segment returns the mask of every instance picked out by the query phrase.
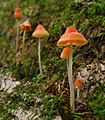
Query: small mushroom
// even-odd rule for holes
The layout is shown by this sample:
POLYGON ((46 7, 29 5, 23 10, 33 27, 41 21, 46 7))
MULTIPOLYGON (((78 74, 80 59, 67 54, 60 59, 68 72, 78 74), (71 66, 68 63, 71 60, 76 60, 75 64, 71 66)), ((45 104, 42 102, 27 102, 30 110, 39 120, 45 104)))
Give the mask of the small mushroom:
POLYGON ((39 38, 38 41, 38 58, 39 64, 40 74, 43 75, 41 63, 41 58, 40 51, 41 47, 40 49, 41 45, 41 38, 49 36, 49 34, 44 27, 40 24, 39 24, 34 31, 32 35, 34 37, 39 38))
POLYGON ((70 48, 66 47, 67 48, 64 48, 60 56, 61 59, 66 59, 67 61, 67 72, 68 70, 68 61, 70 54, 70 48))
POLYGON ((26 21, 19 25, 20 29, 22 29, 24 31, 23 35, 22 46, 23 52, 25 49, 25 38, 26 32, 32 31, 31 30, 31 25, 29 19, 27 20, 26 21))
POLYGON ((61 37, 57 43, 58 46, 65 46, 70 45, 70 51, 71 53, 69 57, 69 62, 68 75, 70 90, 70 104, 73 111, 75 109, 74 102, 74 90, 73 86, 72 73, 72 46, 75 45, 83 45, 87 44, 87 41, 84 36, 75 29, 75 27, 71 26, 67 28, 65 32, 61 37))
POLYGON ((16 8, 14 12, 13 18, 17 20, 21 20, 23 16, 22 13, 21 8, 16 8))
POLYGON ((74 83, 74 84, 77 89, 77 99, 79 102, 80 94, 80 89, 83 85, 83 83, 81 79, 76 79, 74 83))
POLYGON ((16 37, 16 41, 15 45, 16 43, 15 52, 17 52, 18 48, 19 44, 18 46, 19 42, 18 44, 19 40, 18 41, 19 37, 19 29, 18 25, 19 23, 19 19, 20 21, 23 17, 22 13, 21 8, 16 8, 13 15, 13 18, 16 19, 17 28, 16 32, 17 31, 16 37))

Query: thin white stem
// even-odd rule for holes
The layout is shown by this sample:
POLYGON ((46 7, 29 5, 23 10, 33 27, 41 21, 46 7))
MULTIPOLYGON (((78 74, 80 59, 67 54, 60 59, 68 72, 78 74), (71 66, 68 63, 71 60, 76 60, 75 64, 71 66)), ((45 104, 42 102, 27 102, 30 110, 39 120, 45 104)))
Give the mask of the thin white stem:
POLYGON ((80 88, 78 86, 77 91, 77 99, 79 102, 80 94, 80 88))
POLYGON ((40 53, 41 41, 39 37, 38 44, 38 60, 39 64, 40 74, 43 75, 41 63, 41 57, 40 53))
POLYGON ((74 102, 74 90, 72 76, 72 44, 70 44, 70 48, 71 54, 70 55, 69 62, 68 75, 69 82, 70 90, 70 101, 71 109, 74 110, 75 109, 74 102))
POLYGON ((66 59, 67 69, 68 72, 68 65, 69 67, 68 63, 68 59, 66 59))
POLYGON ((17 26, 17 30, 16 39, 16 43, 15 52, 19 51, 18 50, 19 44, 19 31, 18 20, 16 20, 17 26))
POLYGON ((26 31, 24 29, 23 36, 22 46, 23 52, 25 49, 25 39, 26 31))

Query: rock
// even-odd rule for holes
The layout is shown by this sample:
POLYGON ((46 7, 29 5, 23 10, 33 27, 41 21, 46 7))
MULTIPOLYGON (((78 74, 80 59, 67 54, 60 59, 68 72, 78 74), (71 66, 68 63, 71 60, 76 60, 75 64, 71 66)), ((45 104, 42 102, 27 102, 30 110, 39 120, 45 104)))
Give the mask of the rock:
POLYGON ((61 117, 62 116, 56 116, 56 118, 52 120, 62 120, 61 117))
POLYGON ((105 71, 105 65, 104 65, 100 63, 100 68, 102 72, 105 71))

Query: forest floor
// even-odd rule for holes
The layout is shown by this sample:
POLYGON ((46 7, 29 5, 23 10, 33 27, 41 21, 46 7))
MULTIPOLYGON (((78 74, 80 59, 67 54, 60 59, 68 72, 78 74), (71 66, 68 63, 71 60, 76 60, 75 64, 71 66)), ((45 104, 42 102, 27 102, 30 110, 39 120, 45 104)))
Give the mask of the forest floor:
MULTIPOLYGON (((105 61, 103 60, 99 61, 95 60, 93 62, 84 68, 81 68, 79 72, 77 73, 75 74, 77 74, 77 78, 81 78, 82 79, 84 83, 84 87, 82 89, 81 87, 82 93, 81 98, 79 99, 83 100, 88 94, 93 94, 95 90, 99 88, 102 84, 105 84, 105 61)), ((11 72, 6 68, 1 68, 0 73, 0 92, 1 90, 0 94, 1 98, 0 96, 0 102, 2 103, 4 99, 5 98, 9 95, 15 91, 15 87, 21 85, 21 82, 16 80, 17 79, 13 77, 11 72)), ((14 115, 19 119, 17 120, 26 120, 31 118, 41 120, 39 116, 40 116, 39 108, 34 108, 29 110, 25 109, 19 107, 19 108, 12 111, 14 115)), ((53 120, 61 120, 61 117, 59 116, 55 116, 57 117, 53 120)))

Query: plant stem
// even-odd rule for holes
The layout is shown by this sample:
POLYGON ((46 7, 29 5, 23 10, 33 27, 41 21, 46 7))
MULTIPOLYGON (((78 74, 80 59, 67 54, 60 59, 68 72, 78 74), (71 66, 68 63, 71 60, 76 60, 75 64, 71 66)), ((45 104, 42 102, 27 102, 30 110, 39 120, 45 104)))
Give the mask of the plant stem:
POLYGON ((18 20, 16 20, 17 26, 17 30, 16 39, 16 43, 15 52, 19 51, 18 50, 19 44, 19 31, 18 20))
POLYGON ((69 82, 70 90, 70 101, 71 109, 74 110, 75 109, 74 102, 74 90, 72 76, 72 44, 70 44, 70 48, 71 54, 70 55, 69 62, 68 75, 69 82))
POLYGON ((79 102, 80 92, 80 88, 77 88, 77 99, 79 102))
POLYGON ((69 67, 68 63, 68 59, 66 59, 67 69, 68 72, 68 65, 69 67))
POLYGON ((43 75, 41 63, 41 57, 40 53, 41 41, 40 37, 39 36, 38 45, 38 60, 39 64, 40 74, 43 75))
POLYGON ((25 48, 25 37, 26 31, 24 29, 23 38, 23 42, 22 40, 23 44, 22 42, 22 48, 24 52, 25 48))

